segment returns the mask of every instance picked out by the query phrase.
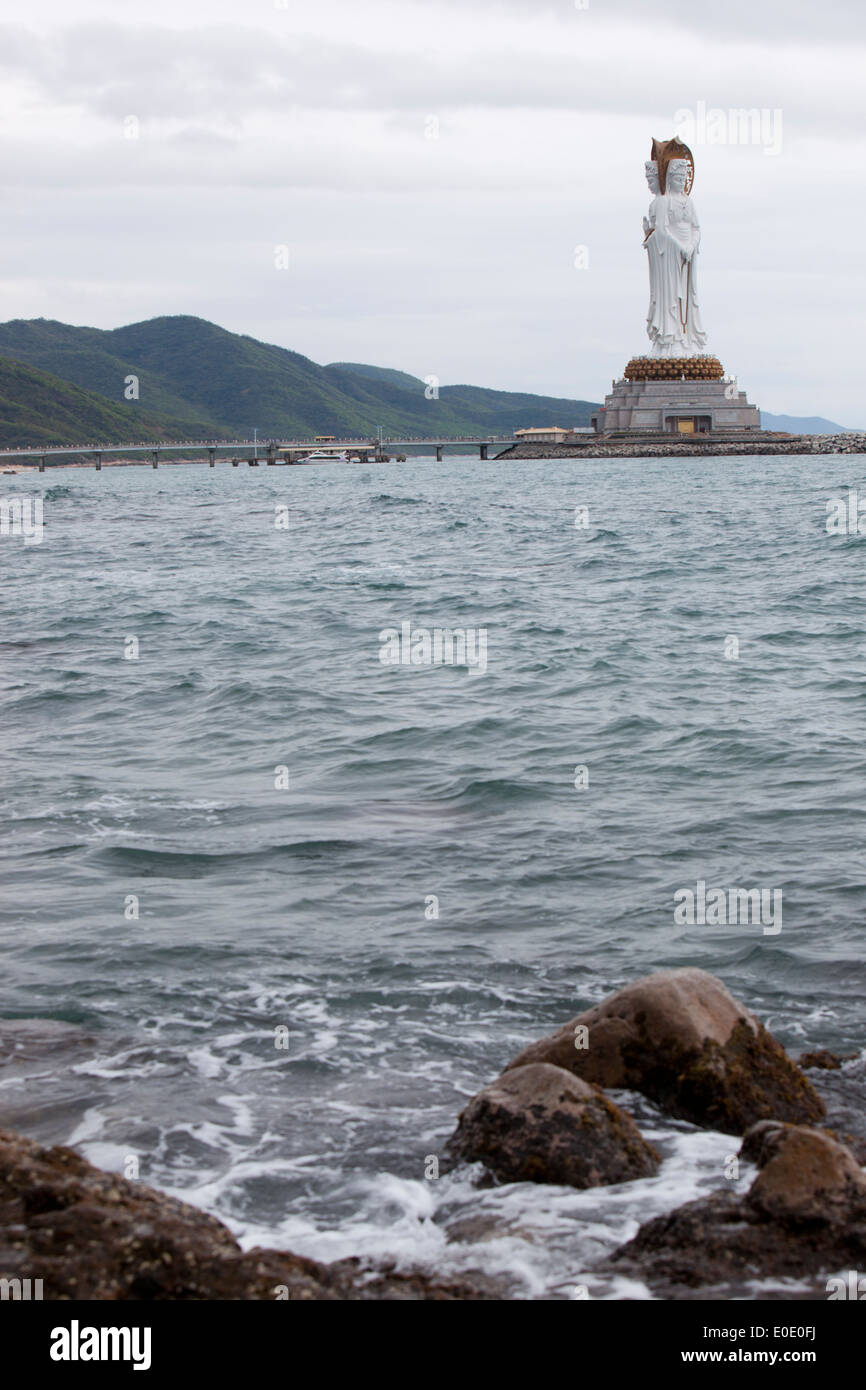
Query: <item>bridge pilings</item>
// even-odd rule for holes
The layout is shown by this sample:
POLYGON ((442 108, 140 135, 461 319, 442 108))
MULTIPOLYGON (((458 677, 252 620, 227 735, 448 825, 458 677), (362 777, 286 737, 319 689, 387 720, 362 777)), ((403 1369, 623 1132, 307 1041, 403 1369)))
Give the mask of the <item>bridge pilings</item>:
MULTIPOLYGON (((208 445, 203 441, 198 444, 155 446, 146 444, 114 450, 109 446, 97 448, 91 445, 47 448, 45 453, 39 454, 33 448, 30 461, 37 464, 39 471, 45 472, 48 456, 77 455, 82 461, 89 453, 93 458, 95 471, 101 471, 105 454, 135 454, 142 463, 150 453, 152 469, 158 469, 161 453, 166 452, 170 458, 176 453, 195 451, 200 456, 206 453, 209 467, 214 469, 219 446, 208 445)), ((240 455, 230 459, 233 467, 245 463, 252 468, 265 463, 270 467, 280 463, 295 463, 317 446, 268 443, 262 441, 262 455, 240 455)), ((482 441, 477 438, 473 440, 426 439, 421 441, 408 441, 414 446, 420 445, 427 449, 432 448, 437 462, 443 462, 445 447, 478 448, 480 460, 485 461, 497 456, 489 454, 490 447, 497 448, 508 443, 505 439, 487 439, 482 441)), ((342 448, 351 456, 366 462, 404 460, 406 456, 400 453, 391 454, 387 449, 395 447, 394 441, 382 446, 372 441, 360 444, 342 441, 330 447, 335 452, 342 448)))

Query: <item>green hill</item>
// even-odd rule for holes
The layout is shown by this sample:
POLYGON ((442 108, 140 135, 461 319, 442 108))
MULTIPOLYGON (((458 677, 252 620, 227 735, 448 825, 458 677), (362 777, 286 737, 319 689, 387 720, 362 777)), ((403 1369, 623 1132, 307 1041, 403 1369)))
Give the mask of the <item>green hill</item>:
POLYGON ((332 368, 345 372, 349 372, 375 380, 388 382, 393 385, 402 386, 412 391, 425 390, 425 384, 421 379, 396 369, 378 367, 367 364, 343 362, 330 363, 326 369, 332 368))
POLYGON ((114 403, 122 404, 130 414, 163 414, 177 420, 201 420, 201 412, 194 411, 173 382, 154 378, 140 384, 140 400, 127 402, 124 398, 124 381, 129 374, 141 375, 138 364, 123 355, 112 341, 112 333, 90 328, 80 328, 49 320, 18 320, 0 325, 0 354, 25 362, 87 391, 98 393, 114 403))
POLYGON ((141 411, 130 411, 126 404, 117 404, 91 391, 85 391, 50 374, 21 363, 0 357, 0 445, 11 448, 39 445, 61 445, 69 443, 134 443, 202 436, 213 428, 201 423, 195 429, 185 422, 141 411))
MULTIPOLYGON (((261 438, 308 438, 320 432, 343 437, 372 437, 380 424, 388 435, 409 437, 474 435, 540 424, 587 425, 594 403, 503 392, 468 386, 442 387, 436 400, 426 400, 424 382, 398 370, 344 362, 321 366, 298 353, 230 332, 202 319, 171 315, 107 331, 44 320, 18 320, 0 325, 0 356, 12 358, 103 400, 104 405, 120 412, 115 443, 135 438, 250 437, 255 426, 261 438), (123 396, 125 378, 132 373, 139 378, 140 400, 128 403, 123 396)), ((22 378, 23 395, 15 414, 0 410, 0 441, 17 443, 30 405, 22 378)), ((44 442, 45 432, 71 443, 65 406, 54 419, 48 400, 45 414, 38 412, 43 433, 28 442, 44 442)))

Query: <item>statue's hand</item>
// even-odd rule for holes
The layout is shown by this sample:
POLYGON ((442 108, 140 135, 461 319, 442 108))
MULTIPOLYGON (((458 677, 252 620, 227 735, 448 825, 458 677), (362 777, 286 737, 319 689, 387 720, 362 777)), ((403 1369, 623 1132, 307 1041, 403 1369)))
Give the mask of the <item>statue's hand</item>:
POLYGON ((644 215, 642 222, 643 229, 645 236, 648 235, 651 225, 648 219, 644 215))

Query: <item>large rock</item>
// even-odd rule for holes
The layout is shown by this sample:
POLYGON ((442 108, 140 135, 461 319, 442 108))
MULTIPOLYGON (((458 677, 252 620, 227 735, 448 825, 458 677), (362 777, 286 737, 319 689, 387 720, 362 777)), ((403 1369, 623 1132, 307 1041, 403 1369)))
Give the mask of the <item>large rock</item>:
POLYGON ((756 1161, 761 1168, 746 1195, 721 1190, 644 1224, 632 1240, 613 1254, 602 1268, 641 1278, 664 1296, 681 1297, 683 1289, 714 1289, 719 1297, 754 1297, 754 1280, 799 1280, 801 1297, 826 1297, 827 1272, 866 1268, 866 1178, 851 1152, 826 1132, 766 1122, 754 1126, 745 1137, 740 1156, 756 1161))
POLYGON ((822 1119, 825 1105, 783 1048, 745 1007, 738 1003, 714 976, 693 967, 650 975, 626 987, 519 1054, 506 1071, 539 1062, 564 1068, 586 1081, 605 1087, 640 1090, 669 1113, 705 1127, 739 1135, 762 1117, 805 1123, 822 1119), (579 1046, 581 1027, 586 1029, 588 1046, 579 1046))
POLYGON ((748 1203, 765 1216, 782 1220, 800 1220, 825 1223, 859 1205, 866 1207, 866 1178, 852 1151, 831 1136, 820 1131, 766 1121, 751 1128, 743 1139, 742 1157, 755 1159, 761 1169, 748 1192, 748 1203))
POLYGON ((11 1132, 0 1130, 0 1276, 8 1280, 43 1280, 43 1299, 124 1300, 444 1300, 491 1299, 503 1296, 492 1282, 474 1274, 443 1282, 418 1274, 363 1270, 354 1259, 326 1265, 282 1251, 258 1248, 243 1253, 231 1232, 216 1218, 139 1183, 101 1172, 67 1147, 44 1148, 11 1132))
POLYGON ((655 1173, 659 1160, 656 1151, 644 1140, 631 1118, 593 1087, 559 1067, 541 1062, 509 1071, 478 1093, 461 1113, 458 1126, 446 1149, 450 1159, 481 1162, 496 1179, 505 1182, 531 1181, 567 1185, 579 1188, 622 1182, 655 1173))

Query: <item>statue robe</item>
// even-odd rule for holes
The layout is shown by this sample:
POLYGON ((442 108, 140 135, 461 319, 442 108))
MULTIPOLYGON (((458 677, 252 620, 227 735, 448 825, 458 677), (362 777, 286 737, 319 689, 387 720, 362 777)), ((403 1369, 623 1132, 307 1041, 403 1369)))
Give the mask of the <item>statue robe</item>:
POLYGON ((650 304, 647 317, 647 332, 652 344, 652 356, 683 357, 704 353, 707 335, 702 326, 698 299, 696 260, 700 242, 700 230, 693 204, 685 194, 657 194, 650 207, 648 221, 653 229, 646 242, 649 264, 650 286, 650 304))

